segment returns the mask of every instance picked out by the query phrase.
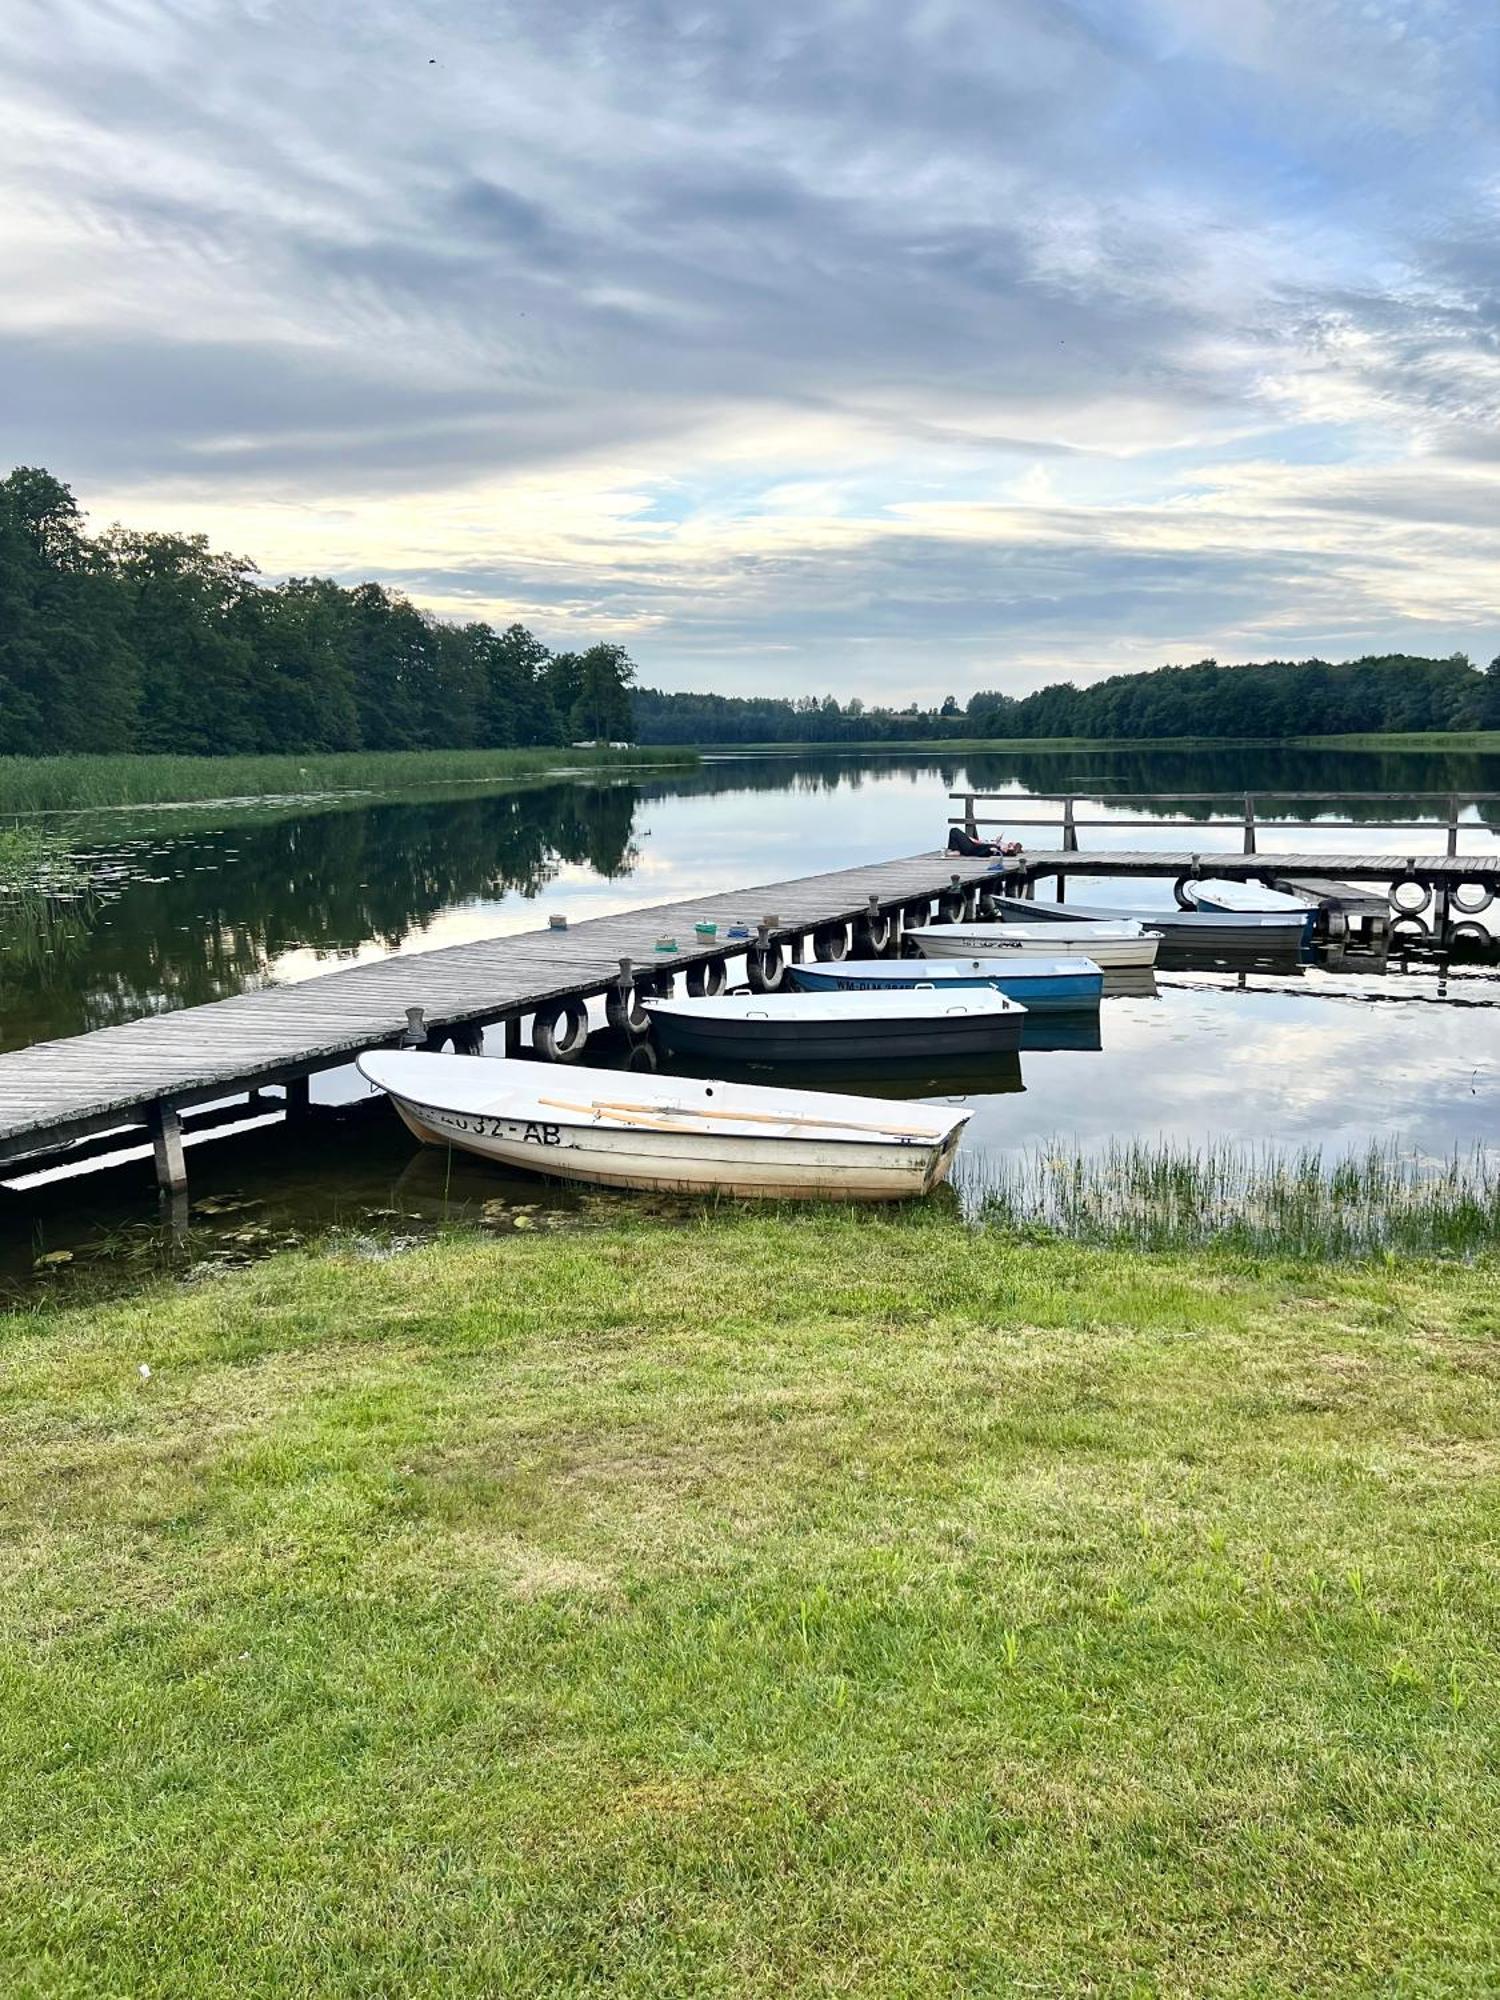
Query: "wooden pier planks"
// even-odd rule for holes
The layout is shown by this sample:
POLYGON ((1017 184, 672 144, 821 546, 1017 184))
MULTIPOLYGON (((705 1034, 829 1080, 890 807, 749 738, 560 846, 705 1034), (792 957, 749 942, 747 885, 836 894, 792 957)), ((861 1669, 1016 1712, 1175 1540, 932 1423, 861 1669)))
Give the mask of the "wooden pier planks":
POLYGON ((0 1055, 0 1160, 26 1157, 138 1117, 155 1104, 191 1105, 347 1062, 362 1050, 391 1043, 406 1029, 408 1007, 421 1006, 431 1027, 451 1028, 496 1021, 572 995, 598 994, 614 981, 625 956, 643 970, 674 970, 743 950, 722 935, 731 923, 775 918, 778 935, 800 935, 822 923, 847 922, 867 911, 872 896, 886 909, 986 875, 993 864, 938 851, 891 862, 744 888, 582 921, 564 930, 533 930, 392 958, 141 1020, 0 1055), (716 922, 720 936, 710 943, 693 935, 696 921, 716 922), (658 955, 655 940, 664 934, 676 937, 677 951, 658 955))

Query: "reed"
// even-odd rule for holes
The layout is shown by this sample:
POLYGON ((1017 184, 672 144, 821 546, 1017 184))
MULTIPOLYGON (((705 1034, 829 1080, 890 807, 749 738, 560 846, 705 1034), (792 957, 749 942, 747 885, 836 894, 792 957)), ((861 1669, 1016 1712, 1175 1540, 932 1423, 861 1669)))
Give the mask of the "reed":
POLYGON ((47 757, 0 757, 0 813, 16 815, 131 805, 289 797, 346 792, 387 792, 440 783, 487 784, 581 769, 609 771, 696 764, 695 751, 652 747, 623 751, 547 747, 516 750, 416 751, 213 757, 158 755, 47 757))
POLYGON ((1117 1248, 1179 1251, 1209 1246, 1254 1256, 1343 1259, 1382 1256, 1471 1256, 1500 1244, 1500 1153, 1478 1147, 1437 1162, 1384 1144, 1330 1159, 1318 1148, 1290 1151, 1225 1142, 1190 1147, 1168 1141, 1114 1141, 1101 1150, 1048 1146, 1009 1158, 960 1163, 959 1189, 969 1215, 984 1226, 1117 1248))

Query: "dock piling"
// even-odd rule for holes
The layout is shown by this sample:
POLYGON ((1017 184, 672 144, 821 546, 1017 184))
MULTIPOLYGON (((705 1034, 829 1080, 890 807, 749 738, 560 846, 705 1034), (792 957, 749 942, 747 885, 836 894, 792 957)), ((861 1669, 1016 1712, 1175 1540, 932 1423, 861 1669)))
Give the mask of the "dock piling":
POLYGON ((148 1107, 147 1124, 152 1140, 157 1184, 164 1196, 184 1194, 187 1188, 187 1173, 181 1121, 176 1107, 162 1099, 148 1107))

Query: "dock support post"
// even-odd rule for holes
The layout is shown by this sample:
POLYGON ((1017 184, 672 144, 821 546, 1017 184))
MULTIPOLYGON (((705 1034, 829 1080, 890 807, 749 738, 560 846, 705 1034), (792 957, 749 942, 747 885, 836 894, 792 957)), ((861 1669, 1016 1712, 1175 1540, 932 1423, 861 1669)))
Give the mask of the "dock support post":
POLYGON ((965 796, 965 831, 969 838, 978 839, 978 829, 976 813, 976 795, 970 793, 965 796))
POLYGON ((1075 818, 1075 801, 1073 795, 1067 795, 1063 803, 1063 825, 1062 844, 1065 852, 1077 852, 1079 848, 1075 818))
POLYGON ((1243 852, 1247 855, 1257 854, 1256 833, 1255 802, 1253 795, 1247 792, 1244 796, 1244 831, 1243 852))
POLYGON ((503 1036, 503 1055, 508 1058, 514 1058, 520 1055, 522 1046, 521 1021, 520 1016, 509 1016, 502 1022, 503 1036))
POLYGON ((180 1117, 175 1107, 164 1101, 159 1101, 148 1107, 147 1122, 152 1141, 158 1187, 165 1196, 185 1193, 187 1186, 187 1173, 180 1117))
POLYGON ((1066 889, 1067 877, 1065 871, 1059 870, 1056 879, 1056 900, 1060 905, 1066 902, 1066 889))
MULTIPOLYGON (((1458 852, 1459 822, 1459 800, 1456 794, 1450 794, 1448 801, 1449 809, 1446 852, 1449 857, 1455 857, 1458 852)), ((1446 908, 1444 914, 1446 920, 1446 908)))
POLYGON ((287 1123, 299 1125, 305 1124, 311 1116, 310 1078, 305 1075, 291 1079, 286 1083, 284 1098, 287 1123))

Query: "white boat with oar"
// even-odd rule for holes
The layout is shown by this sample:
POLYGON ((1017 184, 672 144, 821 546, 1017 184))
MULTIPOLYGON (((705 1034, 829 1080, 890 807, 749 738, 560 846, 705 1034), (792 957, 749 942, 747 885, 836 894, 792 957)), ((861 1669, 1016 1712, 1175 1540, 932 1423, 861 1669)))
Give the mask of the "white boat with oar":
POLYGON ((663 1191, 806 1199, 890 1201, 923 1195, 947 1178, 968 1110, 832 1094, 506 1059, 379 1051, 361 1055, 357 1065, 368 1082, 386 1092, 416 1138, 558 1178, 663 1191))
POLYGON ((1052 960, 1064 955, 1083 955, 1105 970, 1125 968, 1142 969, 1154 965, 1161 937, 1137 921, 1104 922, 1029 924, 1001 922, 960 922, 916 927, 904 934, 915 942, 923 957, 962 957, 1005 958, 1012 954, 1052 960))

